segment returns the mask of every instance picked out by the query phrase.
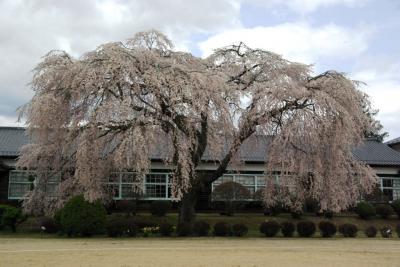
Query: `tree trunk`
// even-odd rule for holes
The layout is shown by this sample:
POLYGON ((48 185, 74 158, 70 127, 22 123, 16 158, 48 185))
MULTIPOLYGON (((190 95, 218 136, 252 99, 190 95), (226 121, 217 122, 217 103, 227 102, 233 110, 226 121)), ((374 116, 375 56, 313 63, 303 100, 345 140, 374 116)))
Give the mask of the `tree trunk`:
POLYGON ((198 189, 197 187, 193 187, 186 193, 185 193, 181 200, 179 212, 179 218, 178 222, 181 223, 193 223, 195 219, 196 215, 195 206, 197 202, 198 193, 198 189))

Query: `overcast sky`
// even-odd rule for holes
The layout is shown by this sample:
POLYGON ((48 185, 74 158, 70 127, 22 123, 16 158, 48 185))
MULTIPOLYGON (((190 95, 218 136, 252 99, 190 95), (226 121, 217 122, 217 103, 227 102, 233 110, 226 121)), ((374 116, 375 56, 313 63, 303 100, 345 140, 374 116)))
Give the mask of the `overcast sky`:
POLYGON ((290 60, 313 64, 317 73, 332 69, 346 72, 350 77, 368 83, 361 89, 370 94, 374 107, 380 110, 378 117, 390 135, 388 139, 400 137, 400 0, 392 0, 219 0, 56 0, 0 0, 0 125, 16 125, 16 108, 29 101, 33 93, 28 85, 32 75, 31 71, 43 55, 53 49, 62 49, 76 57, 104 42, 124 40, 133 36, 136 32, 153 28, 163 31, 173 40, 178 50, 189 51, 198 56, 208 56, 214 48, 241 41, 255 48, 264 48, 280 54, 290 60))

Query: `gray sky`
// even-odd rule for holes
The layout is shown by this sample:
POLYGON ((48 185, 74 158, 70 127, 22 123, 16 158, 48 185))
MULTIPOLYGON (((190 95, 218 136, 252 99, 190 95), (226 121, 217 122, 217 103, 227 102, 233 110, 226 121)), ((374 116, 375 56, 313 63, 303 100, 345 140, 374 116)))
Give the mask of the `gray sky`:
POLYGON ((33 94, 28 84, 32 76, 31 71, 43 55, 53 49, 62 49, 76 57, 104 42, 123 40, 133 36, 138 31, 154 28, 165 32, 174 42, 178 50, 189 51, 198 56, 206 56, 215 48, 235 42, 242 41, 253 47, 262 48, 276 52, 291 60, 314 64, 316 72, 334 69, 348 73, 350 77, 368 83, 362 89, 370 95, 374 107, 380 110, 378 117, 390 135, 388 139, 400 136, 400 61, 400 1, 396 0, 235 0, 168 0, 84 0, 0 0, 0 125, 16 125, 16 108, 27 102, 33 94))

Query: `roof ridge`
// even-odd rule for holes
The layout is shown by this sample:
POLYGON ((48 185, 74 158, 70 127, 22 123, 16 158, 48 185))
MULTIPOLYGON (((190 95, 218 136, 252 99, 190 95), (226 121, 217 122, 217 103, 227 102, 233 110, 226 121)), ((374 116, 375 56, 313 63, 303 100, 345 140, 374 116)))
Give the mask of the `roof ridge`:
POLYGON ((391 144, 400 143, 400 137, 398 137, 393 139, 392 139, 386 142, 384 143, 388 145, 391 144))
POLYGON ((15 129, 22 130, 26 130, 26 127, 18 126, 0 126, 0 129, 15 129))

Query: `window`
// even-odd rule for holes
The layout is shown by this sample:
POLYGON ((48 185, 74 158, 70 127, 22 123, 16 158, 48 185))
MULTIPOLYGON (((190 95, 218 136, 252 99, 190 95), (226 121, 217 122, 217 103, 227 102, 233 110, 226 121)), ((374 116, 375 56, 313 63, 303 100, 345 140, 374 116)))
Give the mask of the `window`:
POLYGON ((146 177, 146 183, 163 183, 163 185, 166 181, 166 174, 156 174, 150 173, 152 174, 147 174, 146 177))
POLYGON ((145 180, 145 193, 144 191, 145 198, 152 199, 170 199, 171 197, 171 175, 167 173, 150 173, 146 175, 145 180))
POLYGON ((386 196, 389 201, 395 200, 400 198, 400 177, 381 177, 381 187, 382 193, 386 196))
MULTIPOLYGON (((23 199, 27 193, 35 187, 36 174, 32 171, 18 170, 12 170, 9 174, 9 186, 8 199, 23 199)), ((50 177, 46 184, 44 189, 49 196, 55 196, 55 193, 60 180, 59 176, 50 177)))
POLYGON ((382 179, 382 187, 393 187, 393 179, 383 178, 382 179))
POLYGON ((146 197, 151 198, 166 198, 166 185, 154 184, 146 184, 146 197))
POLYGON ((133 199, 137 197, 142 193, 142 189, 140 186, 140 180, 136 173, 132 172, 115 172, 110 175, 108 180, 107 185, 108 192, 110 192, 114 199, 118 200, 125 199, 133 199))

